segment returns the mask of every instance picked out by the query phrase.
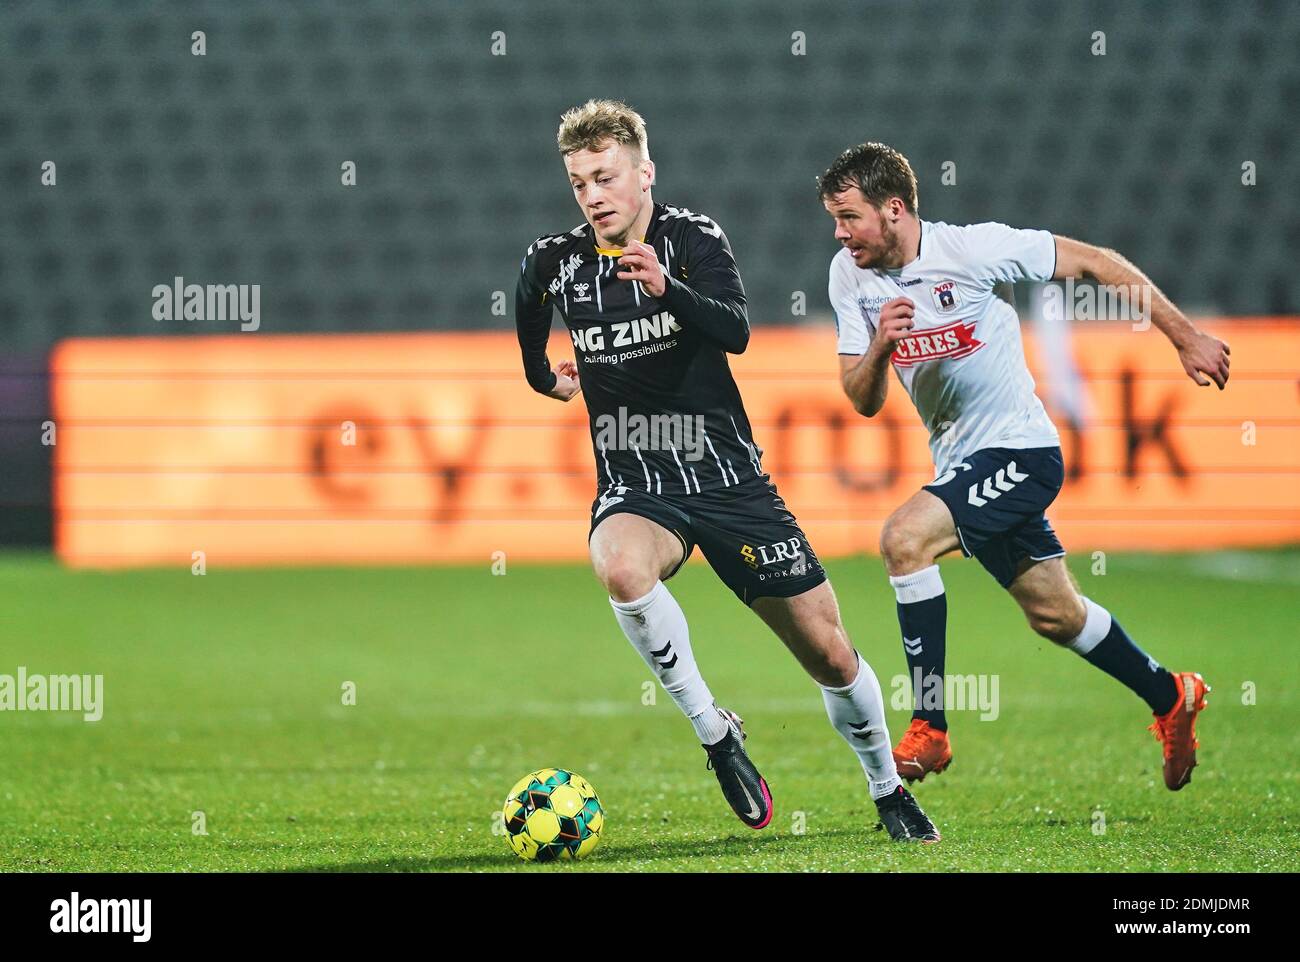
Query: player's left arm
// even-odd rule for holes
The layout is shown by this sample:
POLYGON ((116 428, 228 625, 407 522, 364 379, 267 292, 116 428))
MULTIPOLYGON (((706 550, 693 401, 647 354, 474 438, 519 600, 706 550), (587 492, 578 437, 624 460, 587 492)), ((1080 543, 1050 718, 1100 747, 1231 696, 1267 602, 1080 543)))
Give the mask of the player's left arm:
POLYGON ((689 271, 688 282, 665 273, 653 247, 638 241, 629 242, 619 260, 618 278, 639 283, 647 294, 662 301, 680 323, 700 331, 730 353, 741 354, 747 348, 750 334, 745 295, 739 272, 726 239, 715 225, 716 235, 692 225, 684 255, 689 271))
POLYGON ((1141 290, 1146 300, 1152 323, 1174 344, 1186 373, 1200 386, 1208 386, 1212 381, 1222 390, 1228 381, 1230 348, 1226 343, 1196 328, 1141 270, 1117 252, 1054 234, 1056 265, 1052 276, 1054 280, 1089 277, 1103 284, 1141 290))

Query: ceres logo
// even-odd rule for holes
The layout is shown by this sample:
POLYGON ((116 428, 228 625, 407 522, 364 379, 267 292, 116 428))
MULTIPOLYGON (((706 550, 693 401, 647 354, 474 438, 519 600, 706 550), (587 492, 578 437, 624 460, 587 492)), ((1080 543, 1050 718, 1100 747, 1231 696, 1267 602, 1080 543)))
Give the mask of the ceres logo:
POLYGON ((944 359, 954 359, 964 357, 983 347, 985 342, 974 339, 975 322, 958 321, 952 324, 911 334, 898 341, 891 359, 896 367, 908 367, 921 362, 944 359))

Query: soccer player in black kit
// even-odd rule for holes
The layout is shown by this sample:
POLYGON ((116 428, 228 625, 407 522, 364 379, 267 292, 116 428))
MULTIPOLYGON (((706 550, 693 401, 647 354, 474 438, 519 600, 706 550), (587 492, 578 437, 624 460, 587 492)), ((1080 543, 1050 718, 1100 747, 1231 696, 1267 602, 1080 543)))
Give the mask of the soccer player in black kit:
POLYGON ((654 173, 642 117, 619 101, 594 100, 565 112, 556 138, 584 223, 566 233, 541 236, 526 250, 516 294, 516 322, 526 378, 535 391, 567 403, 581 391, 587 399, 598 478, 588 542, 593 566, 625 635, 693 726, 729 804, 744 824, 760 830, 773 818, 771 792, 744 749, 745 733, 737 713, 718 707, 697 666, 684 613, 665 585, 697 546, 725 584, 773 629, 820 687, 831 723, 858 756, 882 822, 894 840, 938 841, 939 833, 902 784, 895 768, 878 680, 847 638, 832 589, 814 551, 767 475, 725 355, 744 352, 750 336, 743 285, 727 239, 711 218, 652 200, 654 173), (553 308, 558 308, 574 342, 576 360, 551 364, 546 352, 553 308))

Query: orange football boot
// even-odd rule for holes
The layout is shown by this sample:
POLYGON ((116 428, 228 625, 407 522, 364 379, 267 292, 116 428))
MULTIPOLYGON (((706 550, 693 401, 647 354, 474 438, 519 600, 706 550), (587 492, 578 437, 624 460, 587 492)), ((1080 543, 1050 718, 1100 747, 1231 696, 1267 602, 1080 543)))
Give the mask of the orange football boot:
POLYGON ((929 772, 941 773, 952 763, 952 755, 947 732, 938 730, 922 719, 913 719, 907 731, 893 750, 893 755, 899 775, 909 782, 922 781, 929 772))
POLYGON ((1199 746, 1195 732, 1196 715, 1207 705, 1206 695, 1211 690, 1198 673, 1172 673, 1178 692, 1177 701, 1168 713, 1162 716, 1157 715, 1149 729, 1163 745, 1164 777, 1167 788, 1176 792, 1190 782, 1192 769, 1197 765, 1196 750, 1199 746))

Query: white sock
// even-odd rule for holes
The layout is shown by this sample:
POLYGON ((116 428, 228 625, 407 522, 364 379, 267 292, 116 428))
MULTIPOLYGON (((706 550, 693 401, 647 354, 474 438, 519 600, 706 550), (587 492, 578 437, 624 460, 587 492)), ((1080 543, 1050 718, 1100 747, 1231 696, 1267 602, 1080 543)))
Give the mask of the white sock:
POLYGON ((893 758, 881 691, 875 673, 858 653, 858 675, 851 684, 842 688, 821 686, 828 715, 832 724, 857 754, 867 777, 871 798, 876 799, 889 795, 901 784, 893 758))
POLYGON ((667 692, 690 721, 702 744, 714 744, 726 736, 729 730, 727 722, 714 705, 714 699, 697 668, 690 643, 688 626, 682 608, 660 580, 646 596, 630 602, 609 601, 622 630, 667 692))
POLYGON ((1112 623, 1112 616, 1108 611, 1084 596, 1086 611, 1085 624, 1080 634, 1065 646, 1085 657, 1109 634, 1112 623))

